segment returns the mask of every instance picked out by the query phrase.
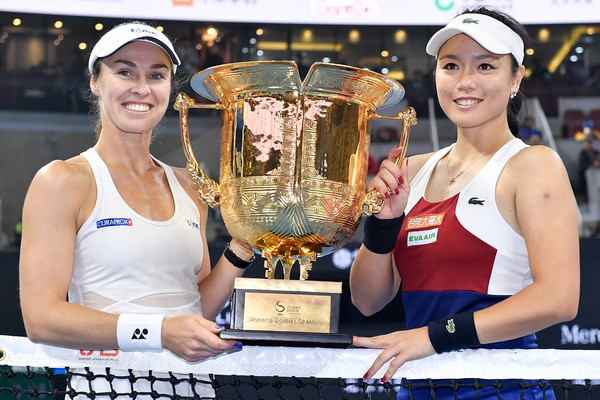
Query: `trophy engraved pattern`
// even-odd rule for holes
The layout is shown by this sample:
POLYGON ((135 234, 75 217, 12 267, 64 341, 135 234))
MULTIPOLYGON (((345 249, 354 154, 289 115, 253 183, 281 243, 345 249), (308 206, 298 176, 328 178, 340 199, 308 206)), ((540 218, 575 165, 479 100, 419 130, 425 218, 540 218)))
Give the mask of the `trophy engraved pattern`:
POLYGON ((282 263, 284 279, 290 279, 292 266, 297 262, 300 266, 300 280, 307 279, 316 257, 331 253, 348 242, 358 227, 367 198, 365 193, 369 153, 371 120, 375 118, 403 119, 399 117, 376 115, 375 109, 384 104, 394 104, 405 94, 400 84, 373 72, 340 65, 317 63, 312 66, 305 80, 301 83, 295 63, 270 61, 229 64, 210 68, 195 75, 191 81, 192 88, 201 95, 217 103, 213 105, 194 105, 188 98, 177 102, 189 173, 202 189, 199 194, 204 201, 218 201, 225 226, 232 237, 249 244, 265 258, 266 277, 274 278, 276 265, 282 263), (222 111, 220 184, 211 180, 200 170, 191 150, 187 120, 188 108, 216 108, 222 111))

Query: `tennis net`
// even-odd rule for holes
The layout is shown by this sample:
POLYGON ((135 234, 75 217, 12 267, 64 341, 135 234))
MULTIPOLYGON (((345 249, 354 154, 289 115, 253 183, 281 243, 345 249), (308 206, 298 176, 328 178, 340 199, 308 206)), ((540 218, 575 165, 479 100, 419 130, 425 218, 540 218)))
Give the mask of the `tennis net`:
POLYGON ((0 399, 123 399, 128 398, 151 399, 298 399, 396 399, 399 392, 407 399, 457 399, 472 398, 527 399, 529 391, 534 387, 541 399, 600 399, 600 350, 566 350, 546 349, 524 350, 467 350, 442 354, 406 363, 389 382, 380 382, 385 367, 372 379, 361 378, 381 350, 357 348, 341 349, 288 347, 246 346, 240 351, 194 363, 188 363, 167 351, 153 352, 138 352, 73 350, 33 343, 24 337, 0 336, 0 399))

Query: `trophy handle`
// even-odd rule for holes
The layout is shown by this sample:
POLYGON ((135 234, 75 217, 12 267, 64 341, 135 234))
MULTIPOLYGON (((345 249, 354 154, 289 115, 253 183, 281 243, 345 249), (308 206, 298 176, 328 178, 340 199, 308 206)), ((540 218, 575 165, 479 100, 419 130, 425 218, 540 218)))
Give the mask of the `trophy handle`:
POLYGON ((201 169, 198 164, 194 155, 189 136, 188 117, 188 112, 189 108, 197 108, 220 109, 220 106, 216 104, 195 104, 195 100, 184 93, 180 92, 176 98, 173 107, 179 111, 180 128, 183 147, 187 161, 186 168, 191 177, 193 182, 198 185, 198 195, 203 202, 214 208, 220 206, 220 197, 219 184, 207 176, 201 169))
MULTIPOLYGON (((376 113, 372 118, 396 120, 402 120, 403 123, 400 144, 402 147, 402 151, 395 161, 396 165, 401 165, 405 157, 408 141, 410 134, 410 126, 418 124, 417 123, 416 113, 413 107, 409 107, 402 111, 396 116, 383 116, 376 113)), ((384 204, 383 198, 378 189, 374 189, 366 193, 363 205, 363 213, 368 216, 379 213, 382 209, 384 204)))

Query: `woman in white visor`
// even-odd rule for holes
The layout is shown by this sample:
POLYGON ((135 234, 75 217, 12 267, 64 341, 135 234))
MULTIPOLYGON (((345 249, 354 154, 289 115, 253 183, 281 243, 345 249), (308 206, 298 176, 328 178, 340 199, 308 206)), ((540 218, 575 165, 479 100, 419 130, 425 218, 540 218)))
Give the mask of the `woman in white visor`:
MULTIPOLYGON (((207 206, 199 200, 197 190, 185 169, 171 167, 151 156, 150 145, 154 129, 164 116, 173 90, 175 71, 180 62, 171 42, 163 33, 148 25, 140 23, 126 23, 113 28, 98 41, 91 53, 88 66, 93 101, 98 115, 97 142, 93 147, 66 161, 56 160, 42 168, 34 178, 25 201, 23 217, 23 237, 20 262, 21 302, 27 334, 32 341, 76 349, 131 351, 157 351, 168 350, 191 363, 241 348, 241 343, 220 339, 219 334, 224 328, 213 321, 232 295, 234 279, 242 274, 254 256, 248 246, 232 240, 225 253, 211 269, 206 236, 207 206)), ((139 379, 134 386, 126 379, 105 388, 100 380, 90 382, 88 389, 109 396, 113 390, 127 398, 132 389, 149 399, 151 390, 188 397, 198 394, 214 395, 211 385, 175 385, 165 379, 151 387, 148 380, 139 379)))
MULTIPOLYGON (((444 352, 470 348, 537 348, 535 332, 574 318, 577 312, 579 296, 579 241, 576 203, 565 167, 556 153, 546 146, 528 146, 518 138, 518 114, 523 100, 520 87, 525 73, 523 62, 527 35, 524 28, 509 16, 487 8, 476 8, 457 16, 431 38, 425 50, 436 59, 435 78, 438 100, 447 117, 457 126, 456 143, 434 153, 412 156, 398 168, 393 162, 402 149, 394 148, 368 187, 384 194, 384 208, 378 215, 367 218, 363 244, 351 269, 350 284, 353 302, 365 316, 378 312, 398 293, 401 284, 407 329, 372 338, 356 337, 353 342, 359 346, 385 349, 366 372, 365 378, 371 377, 390 360, 382 380, 389 381, 405 362, 444 352)), ((460 387, 457 394, 448 382, 436 381, 435 399, 497 399, 499 390, 487 381, 481 389, 460 387)), ((503 382, 500 392, 502 399, 520 399, 522 389, 517 382, 503 382)), ((413 388, 411 395, 418 399, 431 399, 431 388, 413 388)), ((524 390, 524 399, 541 398, 543 389, 535 386, 524 390)), ((401 389, 397 398, 408 398, 408 390, 401 389)), ((550 389, 545 398, 554 398, 550 389)))

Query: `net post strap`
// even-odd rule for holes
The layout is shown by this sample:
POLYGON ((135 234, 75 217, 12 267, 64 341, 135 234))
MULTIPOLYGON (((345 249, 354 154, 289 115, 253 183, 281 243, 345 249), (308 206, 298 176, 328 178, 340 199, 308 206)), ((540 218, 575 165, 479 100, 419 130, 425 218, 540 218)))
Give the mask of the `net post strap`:
MULTIPOLYGON (((76 350, 33 343, 24 337, 0 335, 0 364, 14 366, 43 366, 52 368, 107 367, 117 367, 123 369, 166 371, 189 374, 242 375, 263 376, 333 378, 361 378, 382 350, 356 348, 344 349, 246 346, 240 351, 225 354, 196 363, 189 363, 166 350, 137 352, 110 350, 101 351, 76 350)), ((600 350, 563 350, 553 349, 509 350, 470 349, 460 351, 433 355, 424 359, 407 362, 394 375, 394 379, 457 379, 466 378, 501 379, 600 379, 600 350)), ((387 369, 387 365, 378 371, 374 378, 381 378, 387 369)))

